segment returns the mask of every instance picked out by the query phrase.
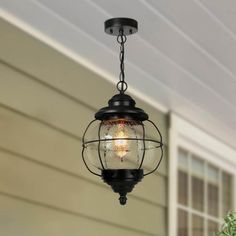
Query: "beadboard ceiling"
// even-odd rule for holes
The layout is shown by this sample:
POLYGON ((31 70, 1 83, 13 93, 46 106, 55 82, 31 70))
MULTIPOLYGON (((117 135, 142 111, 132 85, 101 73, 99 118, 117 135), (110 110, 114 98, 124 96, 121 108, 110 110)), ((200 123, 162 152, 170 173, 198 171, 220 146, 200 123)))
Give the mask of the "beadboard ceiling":
POLYGON ((236 147, 236 6, 236 0, 180 0, 176 1, 170 0, 98 0, 82 0, 78 1, 68 0, 26 0, 22 1, 6 0, 1 0, 0 5, 3 17, 9 20, 15 18, 14 22, 22 22, 36 31, 31 30, 32 34, 37 37, 33 32, 38 32, 62 46, 77 56, 78 62, 84 61, 88 62, 91 69, 104 74, 105 78, 114 81, 118 78, 119 69, 118 54, 119 48, 114 37, 104 34, 103 22, 110 17, 129 17, 137 19, 139 23, 139 33, 129 37, 126 46, 126 78, 131 87, 147 100, 165 111, 173 111, 219 139, 232 146, 236 147))

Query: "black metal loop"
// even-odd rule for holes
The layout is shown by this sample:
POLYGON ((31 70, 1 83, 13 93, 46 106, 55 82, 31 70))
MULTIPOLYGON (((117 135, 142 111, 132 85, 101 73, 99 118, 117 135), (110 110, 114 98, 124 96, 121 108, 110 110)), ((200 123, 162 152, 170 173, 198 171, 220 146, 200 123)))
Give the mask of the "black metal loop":
POLYGON ((128 86, 126 82, 124 81, 119 81, 116 86, 118 91, 123 92, 123 93, 127 90, 128 86))
POLYGON ((161 155, 159 161, 156 166, 153 170, 143 175, 145 176, 150 174, 156 171, 160 165, 163 158, 163 154, 164 154, 163 150, 163 146, 162 137, 161 133, 157 126, 156 127, 155 123, 150 120, 147 120, 147 122, 151 123, 156 129, 159 134, 160 138, 160 145, 161 155))
POLYGON ((86 128, 84 133, 82 137, 82 148, 83 146, 82 153, 82 159, 86 167, 89 171, 91 173, 100 177, 102 176, 98 174, 91 170, 87 164, 85 160, 84 154, 85 148, 85 144, 86 144, 85 140, 85 136, 89 128, 92 124, 93 123, 97 120, 95 119, 91 121, 86 128))
POLYGON ((146 150, 146 142, 145 144, 146 139, 145 141, 146 136, 144 124, 142 122, 143 136, 143 152, 142 159, 140 163, 140 165, 138 169, 142 169, 140 168, 142 167, 145 156, 146 150))
POLYGON ((92 143, 103 142, 112 141, 119 140, 123 140, 138 141, 147 141, 159 144, 160 145, 155 148, 158 148, 163 145, 161 142, 153 139, 144 138, 146 139, 140 138, 108 138, 106 139, 100 139, 90 140, 85 142, 84 145, 92 143))
POLYGON ((104 169, 105 169, 103 164, 100 151, 101 139, 101 129, 103 122, 100 122, 98 132, 98 141, 99 139, 98 146, 98 154, 101 165, 104 171, 104 169))
POLYGON ((126 34, 125 36, 121 30, 120 33, 117 37, 117 41, 120 45, 121 44, 125 43, 127 39, 126 34))

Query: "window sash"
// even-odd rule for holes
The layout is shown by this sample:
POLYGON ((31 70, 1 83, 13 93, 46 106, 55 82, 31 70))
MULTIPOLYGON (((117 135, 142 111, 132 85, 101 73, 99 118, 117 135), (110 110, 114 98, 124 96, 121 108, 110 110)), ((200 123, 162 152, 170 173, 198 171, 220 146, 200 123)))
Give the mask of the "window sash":
MULTIPOLYGON (((177 182, 178 197, 177 204, 177 212, 181 211, 185 212, 188 218, 187 220, 188 224, 188 231, 187 236, 207 236, 207 233, 214 230, 215 228, 219 226, 221 218, 223 215, 223 198, 227 206, 227 202, 231 203, 231 207, 233 207, 231 200, 223 197, 223 189, 224 183, 222 185, 223 177, 228 180, 233 181, 233 175, 201 158, 202 157, 197 157, 192 153, 185 150, 185 152, 188 152, 187 159, 188 157, 188 163, 183 169, 183 164, 179 165, 177 160, 178 165, 177 170, 178 177, 177 182), (193 157, 196 163, 197 159, 195 158, 199 158, 199 170, 201 170, 202 176, 201 176, 200 172, 192 171, 192 161, 193 157), (194 231, 194 224, 196 220, 202 219, 202 223, 203 231, 199 228, 194 231), (186 189, 180 188, 180 181, 182 181, 181 185, 182 184, 186 185, 186 189), (212 172, 209 179, 209 168, 212 172), (202 167, 200 162, 204 163, 202 167), (196 200, 198 201, 196 205, 196 200)), ((177 222, 177 230, 179 233, 179 226, 177 222)), ((183 149, 179 147, 178 152, 179 150, 183 151, 183 149)), ((227 190, 225 186, 225 191, 229 191, 229 187, 227 190)), ((232 186, 231 182, 229 186, 232 186)), ((200 227, 199 225, 195 227, 200 227)), ((232 194, 232 187, 231 192, 232 194)))
MULTIPOLYGON (((178 204, 178 193, 177 184, 178 170, 180 169, 184 170, 188 172, 190 170, 186 170, 185 165, 180 167, 177 161, 179 148, 181 148, 195 154, 197 156, 202 157, 203 160, 206 160, 213 165, 217 167, 221 167, 225 171, 233 176, 232 183, 233 189, 232 198, 233 210, 236 210, 236 175, 235 171, 236 163, 236 150, 218 140, 192 124, 173 113, 170 113, 169 145, 169 154, 170 158, 169 165, 169 176, 168 180, 169 200, 168 214, 169 232, 169 236, 177 236, 177 221, 178 217, 177 213, 177 209, 182 208, 187 208, 190 212, 194 210, 185 206, 178 204)), ((208 236, 207 232, 208 228, 208 221, 205 219, 204 224, 205 230, 203 235, 208 236)), ((208 216, 208 219, 219 222, 214 216, 208 216)), ((220 202, 222 202, 222 197, 223 196, 219 195, 220 202)), ((191 227, 191 221, 188 221, 189 227, 191 227)), ((205 204, 204 212, 207 208, 207 204, 205 204)), ((224 212, 221 206, 220 212, 224 212)), ((201 214, 197 210, 195 214, 201 214)), ((204 186, 205 190, 207 188, 206 183, 204 186)), ((191 214, 189 214, 189 218, 191 219, 191 214)), ((220 181, 219 185, 222 185, 221 181, 220 181)), ((232 201, 230 199, 224 201, 232 201)), ((193 236, 190 233, 189 236, 193 236)), ((220 179, 223 177, 219 176, 220 179)), ((189 185, 191 184, 189 180, 189 185)), ((191 199, 191 196, 188 197, 191 199)))

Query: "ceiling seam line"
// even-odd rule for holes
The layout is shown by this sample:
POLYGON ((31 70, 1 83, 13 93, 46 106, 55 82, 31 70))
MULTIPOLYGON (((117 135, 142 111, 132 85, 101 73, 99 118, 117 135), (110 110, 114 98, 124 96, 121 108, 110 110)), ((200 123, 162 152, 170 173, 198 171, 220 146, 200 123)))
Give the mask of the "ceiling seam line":
POLYGON ((204 12, 208 14, 210 17, 211 18, 220 25, 220 27, 224 29, 224 31, 226 31, 236 42, 236 33, 232 32, 234 31, 230 29, 231 28, 227 26, 208 8, 202 1, 198 0, 194 0, 195 3, 196 1, 196 4, 200 6, 204 12))
MULTIPOLYGON (((22 20, 13 16, 6 10, 2 11, 4 12, 0 12, 0 16, 8 22, 19 28, 30 35, 46 44, 47 45, 66 56, 77 63, 79 63, 85 67, 86 68, 92 71, 103 78, 104 79, 111 83, 116 84, 117 82, 117 78, 111 74, 106 70, 103 70, 97 66, 92 62, 88 60, 83 57, 83 58, 75 53, 69 48, 66 47, 61 43, 57 41, 49 36, 46 35, 36 28, 37 29, 33 28, 26 23, 22 20), (23 28, 27 25, 27 29, 23 28)), ((156 109, 161 111, 164 113, 168 113, 168 108, 164 105, 160 103, 159 103, 150 97, 141 93, 139 89, 136 89, 131 86, 129 86, 129 91, 135 96, 141 100, 146 102, 148 104, 156 109)), ((116 54, 112 51, 113 52, 109 51, 112 55, 116 54)), ((104 48, 104 49, 108 51, 108 48, 104 48)), ((165 86, 163 85, 160 83, 161 86, 165 86)))
MULTIPOLYGON (((127 64, 136 69, 140 73, 144 75, 156 84, 157 84, 157 82, 168 90, 177 95, 178 97, 183 99, 188 103, 197 107, 201 110, 209 114, 205 109, 201 108, 198 105, 194 104, 191 100, 191 102, 184 96, 182 96, 173 89, 167 86, 166 84, 159 80, 158 81, 151 75, 131 62, 127 60, 126 59, 126 64, 127 64)), ((86 36, 94 42, 98 44, 98 45, 102 45, 102 47, 113 55, 115 56, 116 55, 114 51, 109 48, 108 48, 103 44, 99 42, 99 43, 90 35, 77 27, 72 23, 66 19, 62 18, 59 14, 55 12, 46 6, 38 2, 38 0, 33 0, 36 4, 39 3, 38 6, 40 6, 47 11, 51 12, 54 15, 60 20, 73 28, 77 31, 82 32, 82 34, 86 36)), ((221 119, 218 121, 223 122, 221 119)), ((138 0, 141 1, 143 0, 138 0)))
MULTIPOLYGON (((189 76, 192 80, 196 82, 204 88, 205 88, 215 95, 216 96, 221 100, 228 106, 232 109, 236 111, 236 109, 235 105, 231 102, 225 99, 224 98, 223 96, 216 92, 210 87, 198 79, 199 77, 193 74, 186 69, 182 66, 177 63, 164 53, 160 50, 154 47, 151 43, 147 42, 147 40, 143 39, 141 36, 137 35, 138 38, 142 40, 141 41, 153 50, 166 60, 167 60, 174 66, 185 74, 189 76)), ((91 0, 88 0, 88 2, 96 8, 102 13, 108 17, 111 17, 111 15, 91 0)), ((72 21, 71 24, 73 24, 72 21)), ((151 74, 150 76, 152 76, 151 74)))
POLYGON ((233 77, 233 80, 236 80, 236 75, 228 68, 207 51, 206 49, 200 46, 200 44, 199 44, 186 33, 182 30, 169 19, 160 12, 157 10, 151 5, 144 0, 138 0, 142 3, 151 11, 156 15, 163 19, 163 20, 175 30, 183 37, 188 41, 197 49, 203 54, 217 65, 224 71, 232 77, 233 77))
MULTIPOLYGON (((190 102, 184 97, 179 94, 178 94, 168 87, 163 84, 163 86, 167 87, 168 88, 166 89, 171 91, 179 97, 186 101, 188 103, 195 106, 196 107, 200 108, 198 109, 200 110, 206 113, 207 113, 207 111, 194 104, 190 102)), ((60 51, 61 51, 61 50, 56 47, 57 50, 60 51)), ((217 121, 220 122, 219 121, 222 123, 222 121, 220 120, 217 121)), ((15 25, 17 25, 15 21, 15 24, 13 23, 15 25)), ((44 38, 48 38, 50 37, 46 37, 44 38)), ((28 32, 29 34, 29 31, 25 31, 28 32)), ((46 41, 44 40, 43 40, 44 42, 46 41)), ((215 118, 213 117, 212 117, 213 119, 215 118)), ((42 32, 41 34, 43 35, 42 32)), ((54 41, 56 40, 51 40, 54 41)), ((161 84, 160 81, 159 83, 161 84)), ((209 112, 208 114, 210 115, 209 112)), ((22 28, 21 26, 20 28, 22 28)), ((50 43, 49 45, 51 45, 50 43)), ((214 120, 216 121, 218 120, 214 120)), ((228 128, 227 126, 226 128, 228 128)))
MULTIPOLYGON (((54 11, 50 8, 41 3, 37 0, 31 0, 34 2, 44 9, 50 12, 51 13, 60 20, 73 28, 77 31, 81 32, 83 34, 90 39, 99 45, 100 45, 109 52, 113 55, 115 56, 116 54, 113 50, 107 47, 107 46, 100 42, 94 39, 91 35, 84 31, 85 30, 80 29, 69 20, 62 17, 61 15, 54 11)), ((224 99, 223 98, 222 96, 212 91, 208 86, 204 85, 205 89, 206 88, 220 98, 225 104, 229 106, 234 110, 236 111, 236 107, 230 102, 224 99)), ((131 62, 127 60, 126 59, 126 64, 129 64, 135 68, 140 71, 140 70, 144 71, 144 70, 139 68, 138 66, 131 62)), ((96 8, 101 11, 100 8, 96 3, 90 1, 90 0, 88 1, 91 5, 96 6, 97 6, 96 8)), ((159 82, 160 83, 164 85, 165 87, 170 89, 173 91, 175 90, 171 88, 170 87, 160 80, 158 80, 159 82)), ((102 12, 104 15, 105 11, 107 16, 112 16, 104 10, 102 12)), ((145 70, 145 74, 147 74, 152 77, 154 77, 148 73, 145 70)), ((140 36, 137 37, 141 38, 140 36)), ((188 73, 192 74, 189 72, 188 72, 188 73)), ((201 83, 199 82, 198 82, 199 84, 201 83)), ((182 68, 180 65, 179 66, 182 68)))

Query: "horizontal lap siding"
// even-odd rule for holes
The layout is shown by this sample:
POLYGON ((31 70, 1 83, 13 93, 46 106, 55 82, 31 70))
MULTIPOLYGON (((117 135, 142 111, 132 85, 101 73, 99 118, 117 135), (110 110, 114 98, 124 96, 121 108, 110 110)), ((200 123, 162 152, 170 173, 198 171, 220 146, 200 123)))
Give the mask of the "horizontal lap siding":
MULTIPOLYGON (((1 35, 1 46, 0 60, 9 65, 29 75, 29 77, 42 83, 46 86, 49 86, 53 89, 61 92, 73 99, 85 104, 95 110, 106 104, 108 99, 116 92, 116 87, 92 72, 62 55, 50 48, 34 39, 30 36, 18 30, 3 21, 0 21, 1 35)), ((150 115, 153 120, 158 123, 162 132, 164 138, 164 142, 167 143, 167 129, 166 131, 167 122, 166 115, 147 105, 144 101, 140 101, 140 99, 136 99, 137 105, 144 108, 150 115)))
MULTIPOLYGON (((81 140, 83 132, 89 120, 93 119, 94 111, 90 108, 67 97, 36 81, 0 62, 0 69, 2 76, 0 78, 1 88, 0 99, 0 103, 8 107, 15 109, 32 118, 42 122, 75 138, 76 139, 81 140)), ((166 174, 166 164, 167 163, 163 162, 158 173, 166 174)))
POLYGON ((115 195, 107 189, 105 189, 79 178, 73 177, 56 170, 30 162, 5 153, 0 153, 0 179, 1 191, 5 192, 35 201, 67 210, 71 212, 79 213, 83 215, 87 215, 91 217, 123 226, 132 228, 141 231, 155 234, 156 230, 156 222, 165 223, 162 215, 164 211, 163 207, 154 207, 150 204, 134 199, 130 200, 128 205, 124 208, 119 206, 115 195), (138 209, 143 214, 134 214, 138 209), (147 222, 142 220, 144 214, 147 222))
POLYGON ((8 236, 43 236, 47 235, 52 236, 76 236, 80 235, 87 236, 93 235, 100 236, 108 235, 117 236, 125 235, 132 236, 138 236, 153 235, 141 232, 137 230, 130 229, 95 219, 79 214, 43 204, 39 202, 30 201, 13 195, 1 193, 0 196, 0 229, 1 235, 8 236))
MULTIPOLYGON (((86 170, 81 160, 81 137, 86 125, 93 117, 94 111, 104 104, 109 97, 114 93, 114 86, 98 76, 3 21, 0 21, 0 29, 4 36, 0 45, 0 186, 0 211, 5 213, 0 215, 0 223, 12 217, 15 229, 6 224, 0 226, 0 234, 16 236, 18 227, 23 236, 32 234, 36 222, 40 221, 39 225, 47 222, 46 226, 35 229, 39 235, 52 235, 59 231, 58 235, 99 235, 98 230, 104 233, 100 235, 166 235, 167 224, 166 220, 167 192, 167 160, 165 156, 158 173, 145 178, 134 190, 130 195, 127 206, 119 207, 117 200, 117 196, 99 179, 89 174, 86 170), (18 224, 17 220, 20 215, 19 209, 23 215, 22 224, 18 224), (28 214, 36 214, 31 220, 27 225, 28 214), (14 208, 10 207, 11 203, 16 206, 14 214, 14 208)), ((158 123, 164 136, 165 144, 167 139, 167 121, 166 116, 138 99, 137 104, 151 114, 151 118, 158 123)))
MULTIPOLYGON (((98 177, 91 175, 86 169, 82 162, 81 153, 81 142, 54 129, 48 127, 43 124, 39 123, 5 108, 0 108, 0 150, 2 148, 24 156, 41 163, 56 167, 73 174, 75 174, 104 186, 105 186, 98 177)), ((150 201, 158 205, 159 204, 163 206, 166 204, 165 191, 163 191, 157 195, 159 190, 154 188, 152 184, 153 182, 157 182, 158 186, 161 186, 163 190, 166 190, 166 177, 162 175, 151 175, 144 179, 145 187, 145 191, 138 191, 137 196, 150 201)), ((137 189, 142 188, 142 184, 137 185, 137 189)))

